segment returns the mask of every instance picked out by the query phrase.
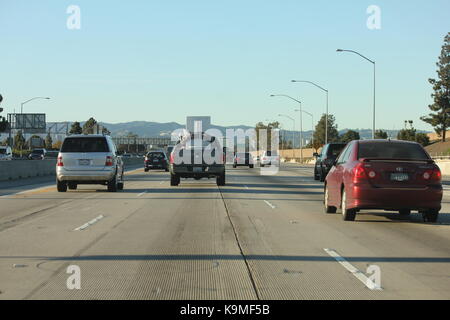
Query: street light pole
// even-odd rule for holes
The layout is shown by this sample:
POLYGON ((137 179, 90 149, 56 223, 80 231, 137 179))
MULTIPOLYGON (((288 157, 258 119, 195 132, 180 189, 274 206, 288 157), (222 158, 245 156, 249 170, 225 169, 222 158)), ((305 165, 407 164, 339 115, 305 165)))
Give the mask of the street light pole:
POLYGON ((280 114, 277 116, 284 117, 288 118, 293 121, 293 125, 292 140, 292 149, 293 159, 295 160, 294 144, 295 136, 295 119, 287 115, 281 114, 280 114))
POLYGON ((329 143, 328 142, 328 125, 329 105, 329 91, 321 86, 313 82, 305 80, 291 80, 291 82, 296 83, 308 83, 320 89, 326 93, 326 108, 325 135, 325 144, 329 143))
POLYGON ((45 99, 49 100, 51 98, 47 97, 35 97, 33 98, 32 98, 22 103, 21 104, 21 115, 23 112, 23 105, 31 101, 38 99, 45 99))
MULTIPOLYGON (((302 164, 303 162, 303 144, 302 125, 302 112, 300 112, 300 160, 302 164)), ((284 97, 292 100, 298 103, 299 103, 300 109, 300 110, 302 109, 302 105, 301 101, 291 97, 292 96, 282 94, 276 95, 272 94, 271 97, 284 97)))
POLYGON ((376 62, 353 50, 351 50, 337 49, 337 52, 348 52, 353 53, 358 55, 369 62, 373 64, 373 123, 372 134, 372 138, 375 139, 376 116, 376 62))
POLYGON ((312 122, 311 121, 312 125, 312 129, 311 144, 313 149, 314 147, 314 115, 304 110, 296 109, 293 111, 298 112, 302 112, 310 116, 311 116, 312 122))

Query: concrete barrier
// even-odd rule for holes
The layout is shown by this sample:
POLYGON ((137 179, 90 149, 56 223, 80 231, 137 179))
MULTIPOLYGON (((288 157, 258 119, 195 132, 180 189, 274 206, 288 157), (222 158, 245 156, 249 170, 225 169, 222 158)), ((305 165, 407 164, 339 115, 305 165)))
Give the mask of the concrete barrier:
MULTIPOLYGON (((0 161, 0 181, 6 181, 11 180, 24 179, 33 177, 46 176, 55 176, 56 166, 56 159, 49 160, 45 160, 20 160, 4 161, 0 161)), ((144 165, 144 158, 123 158, 125 168, 130 167, 136 167, 140 165, 144 165)))

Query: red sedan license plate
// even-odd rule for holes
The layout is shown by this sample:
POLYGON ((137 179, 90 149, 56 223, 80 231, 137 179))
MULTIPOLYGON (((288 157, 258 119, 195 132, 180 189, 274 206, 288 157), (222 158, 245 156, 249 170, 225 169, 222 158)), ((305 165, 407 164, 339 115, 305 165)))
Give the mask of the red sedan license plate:
POLYGON ((408 174, 404 173, 392 173, 391 176, 391 180, 396 181, 402 182, 404 181, 408 181, 409 179, 409 178, 408 174))

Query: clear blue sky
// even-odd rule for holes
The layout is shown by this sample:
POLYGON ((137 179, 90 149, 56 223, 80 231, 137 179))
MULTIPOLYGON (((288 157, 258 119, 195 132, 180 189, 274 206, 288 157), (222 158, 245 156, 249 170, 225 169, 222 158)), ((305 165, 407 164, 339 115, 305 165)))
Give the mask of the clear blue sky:
MULTIPOLYGON (((298 117, 292 110, 297 106, 288 100, 269 98, 270 93, 289 94, 304 101, 304 107, 318 118, 325 108, 325 95, 317 89, 304 84, 293 84, 289 81, 294 78, 314 81, 330 90, 330 113, 335 114, 339 128, 370 128, 372 101, 372 65, 355 55, 335 52, 337 48, 357 50, 378 62, 377 128, 400 129, 404 120, 414 120, 416 128, 432 130, 418 118, 428 112, 427 105, 432 102, 430 95, 432 91, 427 79, 436 75, 435 66, 445 34, 450 31, 450 0, 416 1, 302 1, 184 0, 162 1, 105 1, 95 0, 47 1, 1 0, 0 7, 0 92, 4 97, 3 106, 7 112, 18 111, 21 102, 35 96, 50 96, 51 100, 34 101, 26 105, 25 112, 46 112, 48 121, 85 120, 91 116, 103 122, 121 122, 139 120, 184 123, 186 115, 211 115, 214 123, 221 125, 245 124, 252 125, 283 113, 298 117), (68 30, 66 9, 71 3, 81 8, 81 30, 68 30), (381 30, 368 30, 366 8, 373 4, 381 7, 381 30)), ((304 128, 309 129, 310 119, 304 118, 304 128)), ((291 127, 290 123, 283 119, 284 127, 291 127)))

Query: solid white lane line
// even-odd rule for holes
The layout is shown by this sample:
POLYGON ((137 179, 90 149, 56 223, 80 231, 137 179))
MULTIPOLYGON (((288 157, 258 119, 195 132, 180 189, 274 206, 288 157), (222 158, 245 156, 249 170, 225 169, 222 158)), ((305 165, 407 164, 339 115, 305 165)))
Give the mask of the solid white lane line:
POLYGON ((147 193, 147 191, 145 191, 141 193, 136 196, 139 197, 147 193))
POLYGON ((104 216, 103 215, 99 215, 99 216, 90 221, 75 229, 73 230, 76 231, 81 231, 85 229, 94 224, 100 220, 104 218, 104 216))
POLYGON ((267 205, 273 209, 277 208, 276 207, 268 201, 266 200, 263 201, 267 204, 267 205))
POLYGON ((164 183, 166 181, 162 181, 159 183, 160 185, 164 183))
POLYGON ((332 257, 340 264, 351 273, 358 279, 367 287, 372 290, 383 290, 383 289, 375 284, 371 279, 367 278, 365 274, 348 262, 342 257, 333 249, 324 248, 325 253, 326 252, 332 257))
POLYGON ((247 189, 248 191, 249 187, 245 185, 244 185, 245 189, 247 189))

